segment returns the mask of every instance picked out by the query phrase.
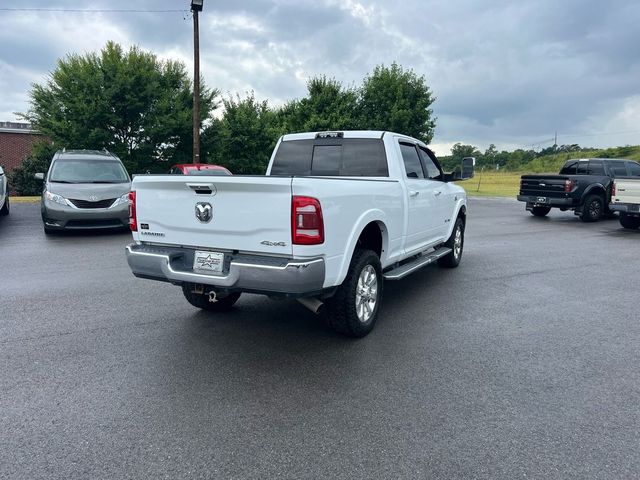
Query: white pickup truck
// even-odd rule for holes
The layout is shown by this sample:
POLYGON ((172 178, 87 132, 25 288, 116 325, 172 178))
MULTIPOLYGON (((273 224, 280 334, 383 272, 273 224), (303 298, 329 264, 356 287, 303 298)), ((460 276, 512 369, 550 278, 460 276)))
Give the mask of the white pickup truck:
POLYGON ((444 173, 435 156, 423 142, 400 134, 378 131, 349 131, 291 134, 283 136, 276 145, 265 176, 201 176, 141 175, 134 178, 130 195, 130 224, 135 242, 126 247, 127 260, 135 276, 179 284, 188 302, 204 310, 221 311, 229 309, 243 292, 296 298, 315 313, 323 312, 330 327, 348 336, 361 337, 372 331, 382 302, 383 280, 398 280, 435 261, 445 267, 457 267, 462 256, 467 208, 465 191, 451 181, 473 176, 473 158, 456 173, 444 173))
POLYGON ((612 190, 611 201, 609 205, 610 210, 619 212, 619 219, 620 223, 624 228, 631 229, 638 229, 640 226, 640 167, 635 169, 630 172, 638 176, 634 177, 619 177, 614 179, 612 190))

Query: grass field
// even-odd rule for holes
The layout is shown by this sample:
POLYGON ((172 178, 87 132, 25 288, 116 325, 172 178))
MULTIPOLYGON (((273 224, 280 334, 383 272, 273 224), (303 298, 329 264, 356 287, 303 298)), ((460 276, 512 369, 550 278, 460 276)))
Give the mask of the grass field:
POLYGON ((498 172, 494 171, 488 172, 484 172, 476 171, 475 178, 457 183, 465 189, 468 195, 473 196, 488 196, 511 197, 515 198, 518 193, 521 173, 507 172, 498 172))
POLYGON ((10 202, 13 203, 34 203, 39 202, 41 197, 39 196, 11 196, 10 198, 10 202))

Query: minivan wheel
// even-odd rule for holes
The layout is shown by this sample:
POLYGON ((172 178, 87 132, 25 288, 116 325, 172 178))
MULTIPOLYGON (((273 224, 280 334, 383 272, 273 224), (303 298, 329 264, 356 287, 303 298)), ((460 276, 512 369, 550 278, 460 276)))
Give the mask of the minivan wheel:
POLYGON ((357 249, 354 253, 347 275, 344 281, 336 291, 334 295, 325 301, 325 319, 330 328, 347 336, 359 338, 365 336, 373 330, 381 305, 383 290, 383 282, 382 271, 379 258, 372 250, 357 249))
POLYGON ((197 293, 195 290, 195 284, 189 283, 185 283, 182 287, 183 294, 185 298, 191 305, 204 310, 218 312, 229 311, 241 296, 241 292, 225 293, 227 294, 220 293, 215 295, 215 301, 213 301, 213 296, 208 293, 197 293))
POLYGON ((0 208, 0 216, 5 216, 9 215, 10 211, 10 205, 9 196, 7 195, 5 199, 5 202, 2 208, 1 210, 0 208))

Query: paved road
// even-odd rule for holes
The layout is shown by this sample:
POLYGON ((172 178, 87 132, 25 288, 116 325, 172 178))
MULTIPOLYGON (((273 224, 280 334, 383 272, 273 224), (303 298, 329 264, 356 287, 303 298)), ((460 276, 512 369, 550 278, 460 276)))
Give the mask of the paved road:
POLYGON ((471 201, 465 253, 461 267, 453 271, 430 267, 400 283, 388 283, 382 316, 372 335, 355 342, 332 333, 298 303, 246 295, 231 314, 216 318, 191 308, 177 287, 133 278, 122 253, 128 234, 44 237, 36 205, 13 204, 11 217, 0 221, 0 473, 2 479, 170 478, 636 478, 640 469, 640 330, 638 307, 640 232, 623 231, 616 220, 584 225, 570 213, 553 213, 546 219, 532 218, 519 203, 508 200, 479 199, 471 201))

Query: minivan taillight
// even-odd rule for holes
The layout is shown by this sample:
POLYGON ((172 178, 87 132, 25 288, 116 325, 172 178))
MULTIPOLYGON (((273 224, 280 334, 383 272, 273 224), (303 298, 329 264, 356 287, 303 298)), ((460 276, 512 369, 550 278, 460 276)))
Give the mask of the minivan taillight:
POLYGON ((130 191, 128 195, 129 203, 129 224, 131 231, 137 231, 137 224, 136 201, 136 191, 130 191))
POLYGON ((564 192, 567 193, 571 192, 575 184, 574 180, 567 179, 564 183, 564 192))
POLYGON ((324 241, 324 229, 322 212, 320 203, 316 198, 301 196, 292 196, 292 243, 300 245, 311 245, 322 244, 324 241))

